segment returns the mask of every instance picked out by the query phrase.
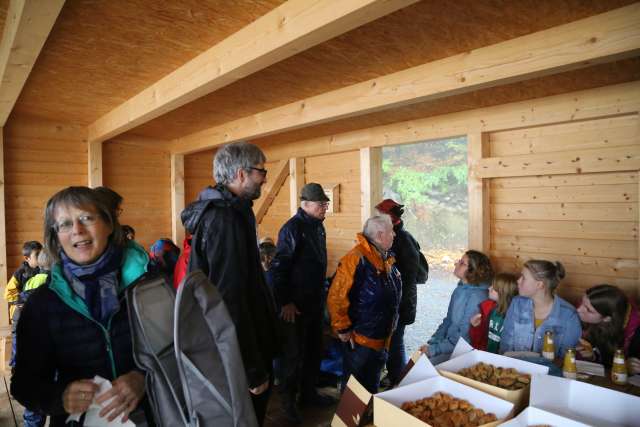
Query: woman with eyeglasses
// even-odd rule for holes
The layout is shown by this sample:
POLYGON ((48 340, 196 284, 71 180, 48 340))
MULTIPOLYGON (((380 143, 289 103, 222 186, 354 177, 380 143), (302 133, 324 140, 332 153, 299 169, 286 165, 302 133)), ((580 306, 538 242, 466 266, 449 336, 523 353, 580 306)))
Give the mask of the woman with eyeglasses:
MULTIPOLYGON (((99 193, 87 187, 69 187, 55 194, 46 205, 44 225, 46 248, 54 262, 49 285, 41 287, 31 295, 18 326, 18 347, 15 373, 12 378, 11 392, 25 407, 51 415, 51 426, 63 426, 69 414, 84 413, 93 401, 100 404, 107 401, 99 415, 108 420, 120 419, 126 421, 131 413, 140 406, 145 394, 144 374, 135 367, 124 290, 142 277, 146 270, 148 259, 145 250, 133 241, 125 241, 118 219, 99 193), (98 394, 98 387, 92 380, 97 375, 110 380, 113 387, 104 393, 98 394)), ((152 421, 150 412, 145 410, 146 419, 152 421)))
POLYGON ((460 337, 470 342, 469 332, 471 319, 478 311, 479 304, 488 298, 488 289, 494 274, 489 258, 479 251, 469 250, 456 262, 453 274, 459 281, 451 297, 446 316, 436 331, 429 340, 420 350, 428 356, 434 365, 448 360, 460 337))

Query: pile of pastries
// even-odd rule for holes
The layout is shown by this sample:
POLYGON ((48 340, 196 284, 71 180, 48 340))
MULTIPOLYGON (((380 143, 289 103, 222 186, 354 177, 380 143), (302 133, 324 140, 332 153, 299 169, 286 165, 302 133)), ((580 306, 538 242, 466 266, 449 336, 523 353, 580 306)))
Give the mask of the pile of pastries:
POLYGON ((406 402, 402 404, 401 409, 428 424, 434 427, 465 427, 480 426, 487 423, 497 421, 497 417, 492 413, 486 413, 481 409, 476 408, 466 400, 458 399, 446 393, 438 392, 429 397, 414 401, 406 402))
POLYGON ((508 368, 496 367, 490 364, 481 362, 469 367, 461 370, 456 373, 469 378, 478 381, 495 386, 509 390, 519 390, 529 385, 531 380, 530 375, 518 372, 515 368, 508 368))

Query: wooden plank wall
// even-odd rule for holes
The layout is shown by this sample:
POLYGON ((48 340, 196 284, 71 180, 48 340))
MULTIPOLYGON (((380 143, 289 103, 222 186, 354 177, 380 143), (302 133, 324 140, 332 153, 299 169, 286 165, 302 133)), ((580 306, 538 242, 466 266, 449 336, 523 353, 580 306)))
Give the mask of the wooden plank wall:
MULTIPOLYGON (((606 283, 619 286, 637 299, 638 267, 638 171, 614 172, 559 174, 507 177, 490 179, 491 233, 491 256, 499 270, 518 271, 525 260, 535 258, 561 261, 567 270, 567 275, 559 290, 560 294, 574 301, 581 297, 585 289, 597 284, 606 283)), ((580 153, 583 157, 615 147, 632 153, 640 144, 638 136, 638 116, 633 114, 620 117, 590 120, 574 123, 565 123, 507 131, 492 132, 487 135, 490 157, 501 157, 503 163, 526 156, 542 155, 548 158, 552 174, 553 161, 569 153, 580 153)))
MULTIPOLYGON (((48 199, 58 191, 68 186, 87 184, 87 149, 83 128, 30 118, 14 118, 10 119, 5 128, 4 141, 4 155, 7 261, 8 275, 12 274, 22 261, 21 247, 26 240, 43 241, 43 228, 44 208, 48 199)), ((0 287, 4 287, 6 283, 1 283, 0 287)))
POLYGON ((322 184, 340 184, 340 208, 338 213, 328 214, 324 223, 327 234, 328 264, 327 274, 332 275, 335 271, 339 259, 354 246, 355 235, 363 229, 360 218, 361 210, 360 177, 360 154, 358 150, 348 152, 305 158, 305 182, 316 182, 322 184))
POLYGON ((171 211, 170 182, 170 154, 165 151, 158 150, 116 142, 111 142, 103 145, 103 185, 111 187, 124 197, 123 210, 120 219, 121 223, 133 226, 136 231, 136 240, 147 249, 156 240, 164 237, 171 238, 171 211))
POLYGON ((207 186, 213 185, 212 167, 213 157, 215 150, 210 150, 184 156, 184 174, 185 196, 185 206, 196 200, 199 192, 207 186))

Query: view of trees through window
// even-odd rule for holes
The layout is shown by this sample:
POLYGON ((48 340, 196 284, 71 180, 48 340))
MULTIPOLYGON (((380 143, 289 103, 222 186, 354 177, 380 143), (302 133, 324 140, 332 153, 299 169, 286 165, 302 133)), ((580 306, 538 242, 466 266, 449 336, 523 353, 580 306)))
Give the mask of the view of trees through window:
POLYGON ((430 272, 428 283, 418 286, 418 311, 415 324, 407 328, 405 339, 408 352, 414 351, 429 338, 445 315, 451 293, 457 281, 452 275, 453 265, 466 249, 468 243, 467 142, 465 136, 447 139, 383 148, 383 197, 393 199, 405 206, 403 218, 405 227, 419 242, 429 262, 430 272))

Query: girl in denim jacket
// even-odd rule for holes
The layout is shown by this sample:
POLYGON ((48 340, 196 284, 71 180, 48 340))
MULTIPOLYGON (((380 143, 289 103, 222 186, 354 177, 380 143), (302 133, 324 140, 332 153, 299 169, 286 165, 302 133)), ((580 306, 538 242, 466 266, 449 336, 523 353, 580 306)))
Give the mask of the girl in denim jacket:
POLYGON ((553 332, 556 358, 562 358, 566 350, 576 346, 579 341, 581 334, 580 320, 574 307, 566 301, 555 295, 556 288, 565 275, 564 268, 560 262, 553 263, 542 260, 529 260, 524 265, 518 283, 519 296, 513 299, 506 316, 504 326, 500 349, 502 353, 513 351, 531 351, 541 353, 544 334, 548 329, 553 332))
POLYGON ((448 359, 460 337, 469 340, 470 318, 477 313, 479 304, 488 298, 488 289, 494 272, 488 257, 482 253, 474 250, 468 250, 456 264, 453 273, 460 280, 451 297, 446 316, 436 331, 426 344, 421 347, 421 351, 429 357, 433 364, 437 364, 448 359))

